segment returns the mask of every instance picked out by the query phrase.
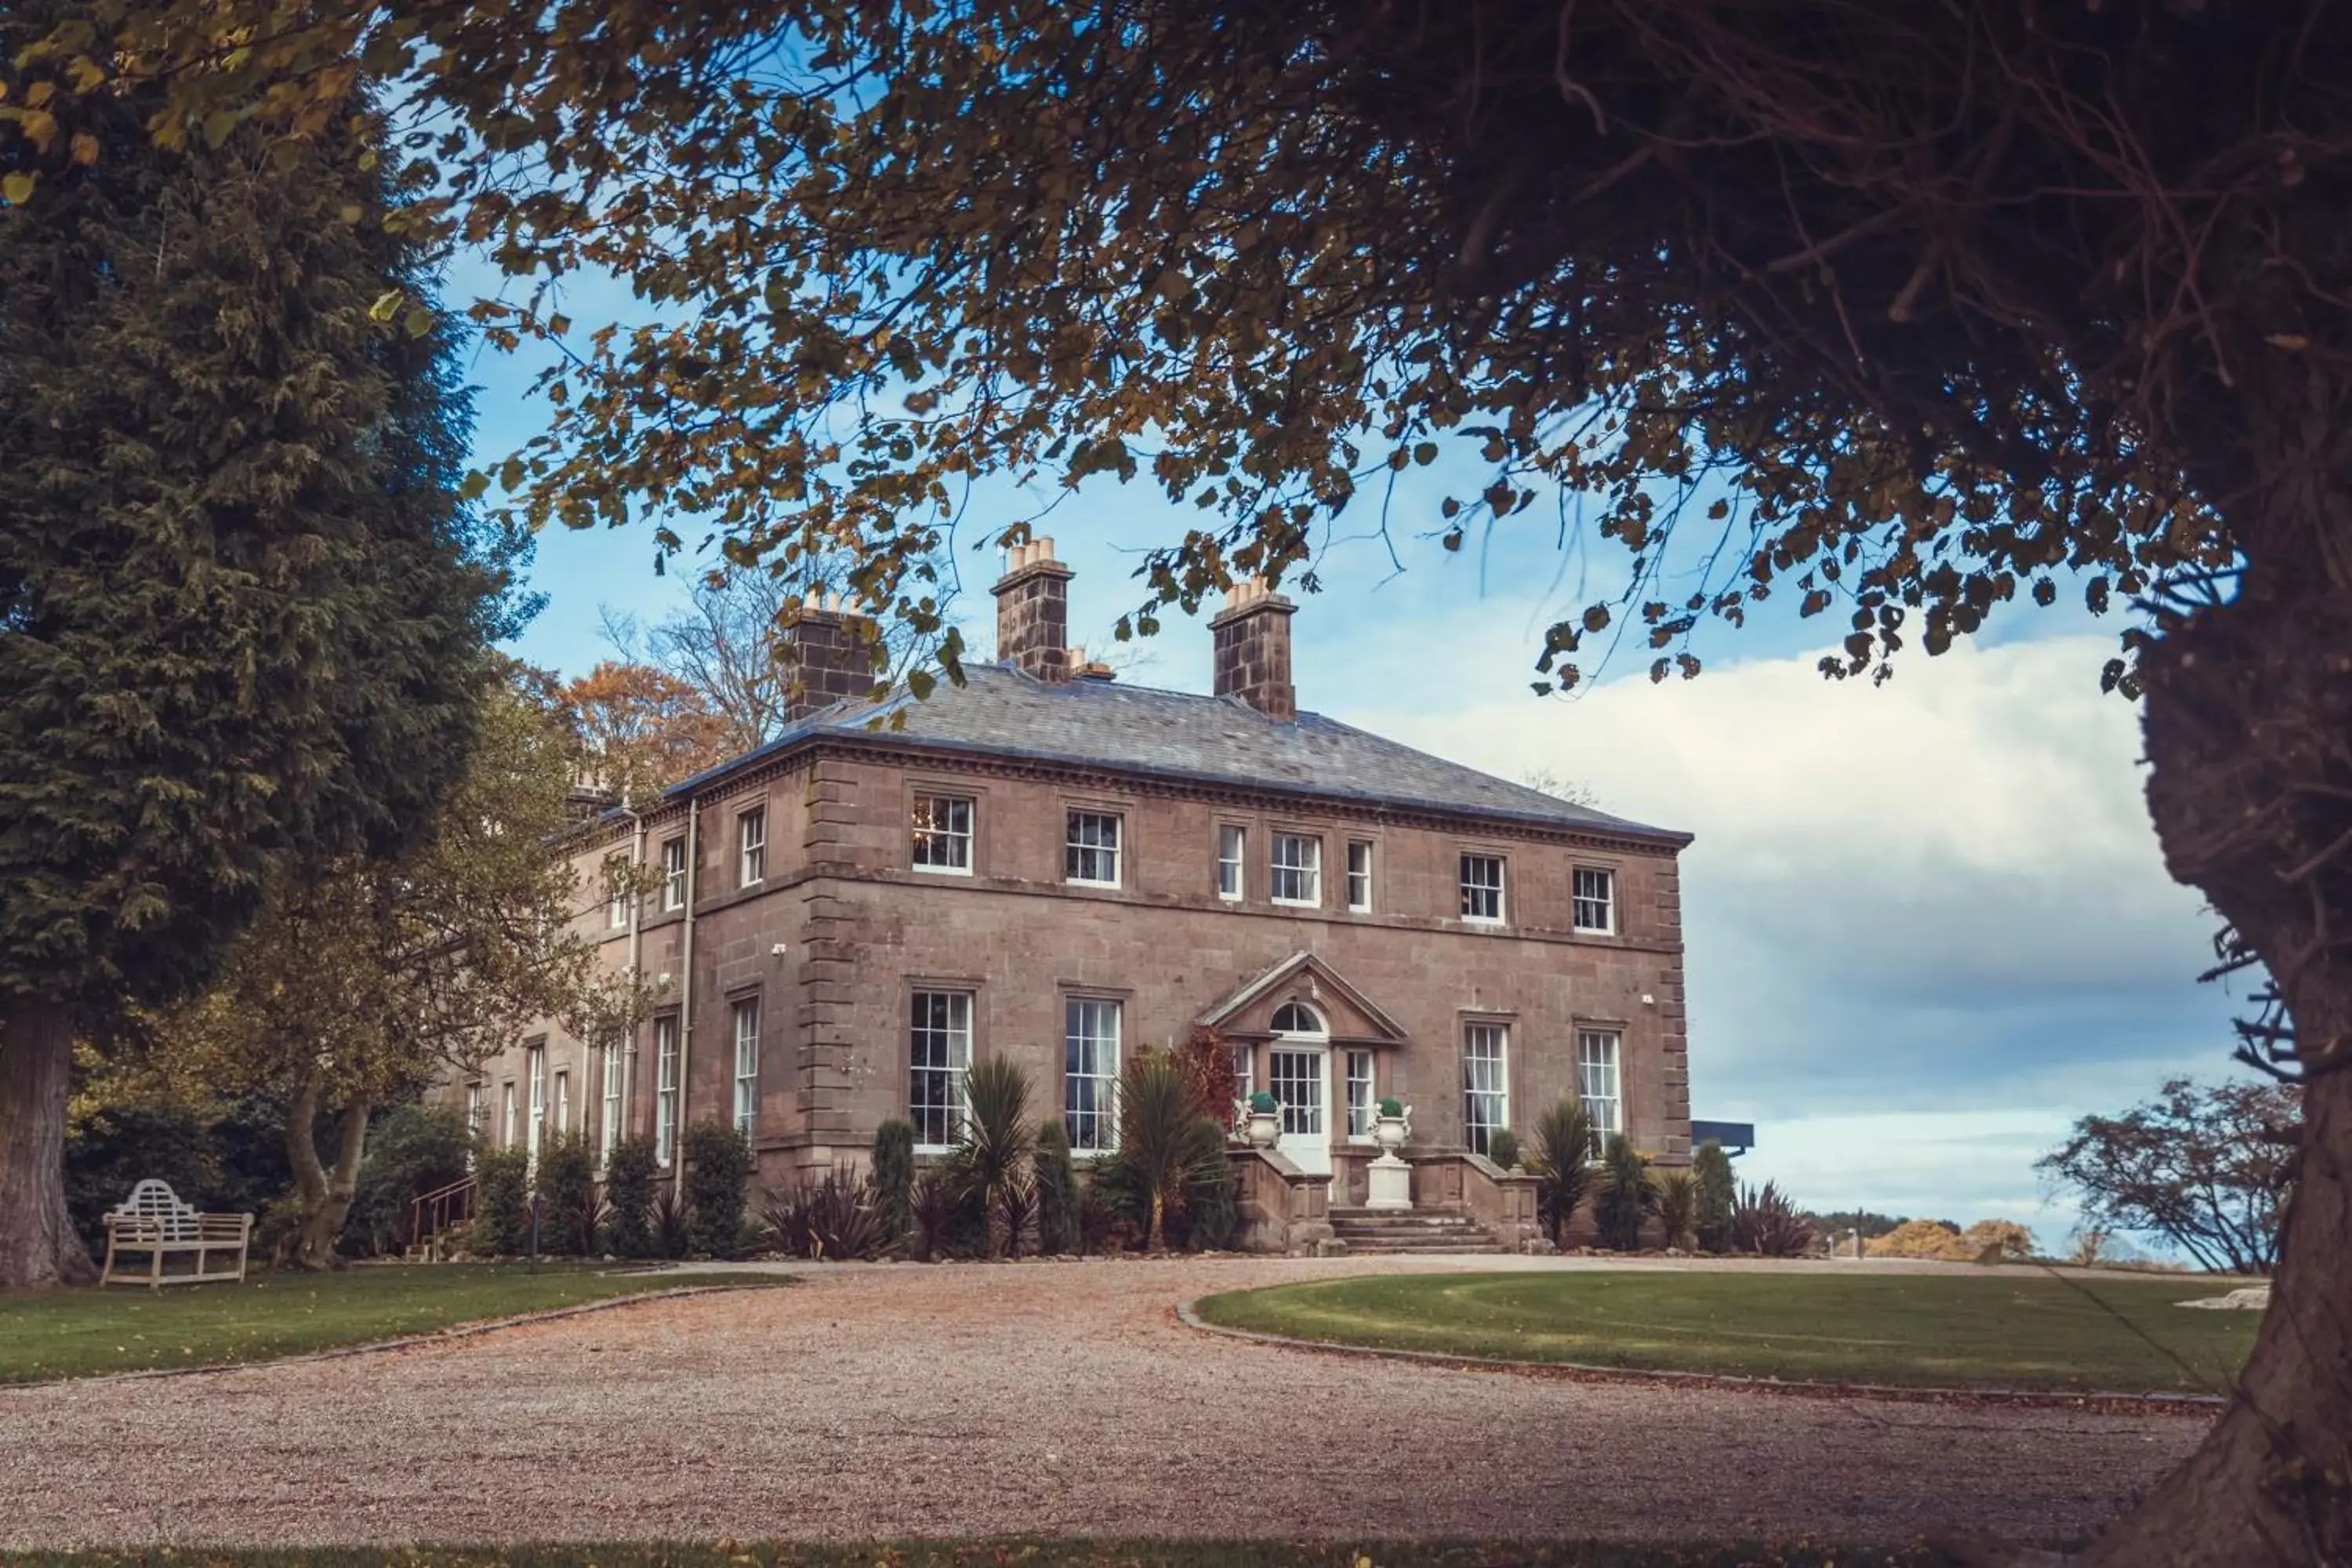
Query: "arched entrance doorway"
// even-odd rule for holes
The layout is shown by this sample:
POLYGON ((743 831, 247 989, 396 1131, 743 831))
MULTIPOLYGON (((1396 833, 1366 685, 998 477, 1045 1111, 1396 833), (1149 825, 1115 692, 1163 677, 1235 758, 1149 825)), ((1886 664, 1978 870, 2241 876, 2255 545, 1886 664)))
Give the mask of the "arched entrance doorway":
POLYGON ((1276 1149, 1302 1172, 1328 1175, 1332 1171, 1331 1135, 1333 1111, 1331 1100, 1330 1043, 1328 1022, 1312 1006, 1292 1001, 1276 1009, 1269 1023, 1276 1036, 1268 1047, 1268 1087, 1281 1106, 1281 1131, 1276 1149))

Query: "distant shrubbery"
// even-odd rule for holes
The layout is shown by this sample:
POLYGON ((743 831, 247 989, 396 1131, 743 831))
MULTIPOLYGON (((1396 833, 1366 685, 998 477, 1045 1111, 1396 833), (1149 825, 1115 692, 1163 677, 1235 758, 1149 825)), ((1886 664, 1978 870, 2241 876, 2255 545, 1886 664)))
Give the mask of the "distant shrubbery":
POLYGON ((1885 1234, 1866 1242, 1867 1255, 1876 1257, 1936 1259, 1949 1261, 1998 1261, 2032 1257, 2034 1251, 2032 1237, 2025 1227, 2009 1220, 1982 1220, 1964 1230, 1953 1222, 1937 1219, 1915 1219, 1902 1222, 1885 1234))

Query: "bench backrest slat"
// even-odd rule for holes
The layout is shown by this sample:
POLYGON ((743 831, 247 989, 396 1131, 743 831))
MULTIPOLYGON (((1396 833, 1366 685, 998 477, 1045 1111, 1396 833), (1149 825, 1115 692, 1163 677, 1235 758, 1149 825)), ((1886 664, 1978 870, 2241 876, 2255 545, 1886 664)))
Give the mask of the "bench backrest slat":
POLYGON ((136 1232, 167 1240, 193 1240, 200 1237, 199 1216, 194 1207, 179 1199, 167 1183, 152 1178, 137 1182, 128 1198, 109 1214, 110 1220, 118 1218, 132 1222, 136 1232))

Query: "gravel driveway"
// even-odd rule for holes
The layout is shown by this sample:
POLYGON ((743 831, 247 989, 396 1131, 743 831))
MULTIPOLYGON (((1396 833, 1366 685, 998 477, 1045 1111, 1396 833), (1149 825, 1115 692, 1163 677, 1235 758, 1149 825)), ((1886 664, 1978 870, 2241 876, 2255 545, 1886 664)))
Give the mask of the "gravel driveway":
POLYGON ((0 1548, 691 1538, 984 1535, 1791 1537, 1884 1542, 1958 1525, 2022 1538, 2087 1531, 2194 1446, 2202 1423, 2185 1418, 1858 1402, 1559 1381, 1289 1351, 1206 1335, 1174 1321, 1174 1302, 1220 1289, 1376 1268, 1446 1268, 1445 1260, 1216 1260, 818 1270, 796 1289, 645 1304, 410 1350, 181 1376, 0 1390, 0 1548))

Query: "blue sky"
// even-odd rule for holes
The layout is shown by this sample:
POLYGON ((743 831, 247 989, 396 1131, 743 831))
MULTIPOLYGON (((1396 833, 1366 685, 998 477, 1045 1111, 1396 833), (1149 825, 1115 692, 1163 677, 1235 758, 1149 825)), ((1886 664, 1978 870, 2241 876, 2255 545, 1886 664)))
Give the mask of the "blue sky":
MULTIPOLYGON (((2213 925, 2197 895, 2168 880, 2143 809, 2136 710, 2097 689, 2121 621, 2011 606, 1979 638, 1940 659, 1906 656, 1887 685, 1824 682, 1812 665, 1843 628, 1775 610, 1741 630, 1702 633, 1703 677, 1653 688, 1636 653, 1572 700, 1538 699, 1528 689, 1543 631, 1623 569, 1616 545, 1563 554, 1552 513, 1526 514, 1453 555, 1434 542, 1441 469, 1400 490, 1383 544, 1370 515, 1342 517, 1294 624, 1300 705, 1514 779, 1538 769, 1589 786, 1610 812, 1698 834, 1684 862, 1694 1114, 1759 1124, 1743 1176, 1777 1179, 1803 1205, 2024 1222, 2056 1247, 2074 1215, 2046 1200, 2032 1164, 2080 1114, 2127 1106, 2172 1074, 2226 1074, 2230 996, 2196 983, 2213 925)), ((1109 628, 1142 595, 1132 576, 1145 545, 1174 538, 1188 520, 1150 487, 1098 481, 1060 507, 1045 528, 1073 568, 1072 640, 1110 654, 1127 680, 1197 691, 1210 685, 1206 626, 1171 615, 1156 638, 1114 649, 1109 628)), ((549 603, 516 651, 571 674, 611 654, 600 630, 604 610, 656 621, 681 600, 685 573, 656 577, 649 528, 543 536, 533 580, 549 603)), ((495 461, 539 427, 522 365, 485 352, 472 369, 482 395, 477 455, 495 461)), ((993 550, 975 551, 960 540, 961 621, 983 657, 992 642, 993 550)), ((1053 498, 1004 489, 972 505, 975 531, 1033 510, 1053 498)))

